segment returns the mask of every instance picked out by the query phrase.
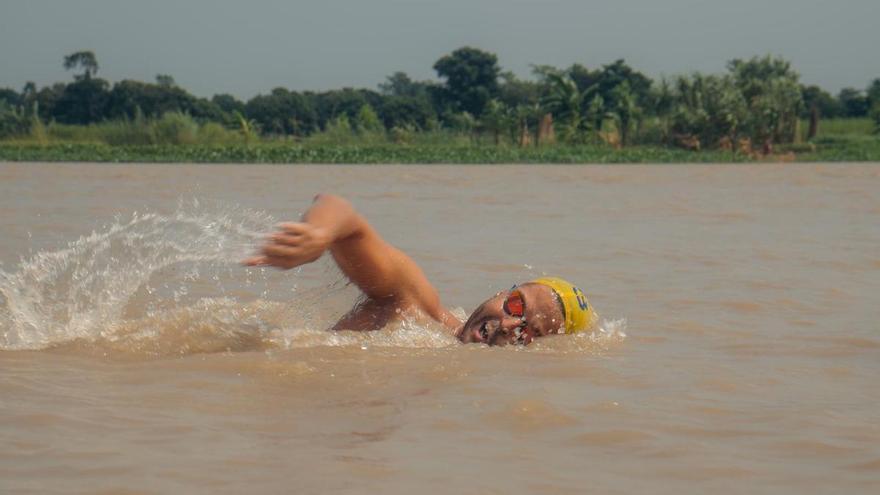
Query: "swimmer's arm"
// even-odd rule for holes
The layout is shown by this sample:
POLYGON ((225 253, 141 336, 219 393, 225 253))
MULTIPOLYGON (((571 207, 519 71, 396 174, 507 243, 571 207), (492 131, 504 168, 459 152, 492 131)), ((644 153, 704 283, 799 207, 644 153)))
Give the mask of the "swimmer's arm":
POLYGON ((300 223, 281 223, 281 231, 273 235, 269 243, 262 249, 262 255, 246 261, 248 265, 269 265, 287 269, 314 261, 326 250, 330 251, 335 261, 344 274, 371 299, 380 304, 404 308, 414 306, 450 328, 459 322, 442 305, 436 290, 419 267, 408 255, 384 241, 375 229, 344 199, 335 195, 323 194, 316 196, 314 203, 304 214, 300 223))

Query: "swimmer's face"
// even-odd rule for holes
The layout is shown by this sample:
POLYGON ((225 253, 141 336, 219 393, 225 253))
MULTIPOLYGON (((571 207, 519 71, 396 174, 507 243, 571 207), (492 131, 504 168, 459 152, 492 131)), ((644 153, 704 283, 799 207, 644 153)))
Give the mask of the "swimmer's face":
POLYGON ((563 332, 564 320, 560 304, 552 290, 547 286, 539 284, 525 284, 515 288, 514 293, 507 291, 500 292, 477 307, 456 335, 462 343, 485 343, 489 345, 528 344, 538 337, 563 332), (517 316, 521 312, 522 317, 517 316))

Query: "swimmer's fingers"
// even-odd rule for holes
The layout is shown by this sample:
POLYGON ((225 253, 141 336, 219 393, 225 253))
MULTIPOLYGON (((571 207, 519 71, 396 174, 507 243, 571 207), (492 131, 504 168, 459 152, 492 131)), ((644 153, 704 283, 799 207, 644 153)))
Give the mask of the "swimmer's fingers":
POLYGON ((302 235, 293 235, 285 233, 276 233, 271 235, 269 239, 273 243, 275 243, 293 247, 298 246, 302 243, 303 239, 302 235))
POLYGON ((246 259, 242 262, 245 266, 254 267, 261 267, 272 266, 284 269, 288 269, 293 268, 302 264, 287 257, 269 256, 257 256, 246 259))
POLYGON ((284 233, 289 235, 296 236, 305 234, 313 227, 307 223, 297 222, 285 222, 278 224, 278 229, 284 233))
POLYGON ((262 248, 263 254, 270 258, 278 258, 284 260, 284 265, 296 266, 314 261, 323 253, 323 250, 308 249, 304 247, 293 247, 275 243, 276 244, 268 244, 262 248))
POLYGON ((242 264, 246 266, 269 266, 270 264, 267 256, 253 256, 242 261, 242 264))

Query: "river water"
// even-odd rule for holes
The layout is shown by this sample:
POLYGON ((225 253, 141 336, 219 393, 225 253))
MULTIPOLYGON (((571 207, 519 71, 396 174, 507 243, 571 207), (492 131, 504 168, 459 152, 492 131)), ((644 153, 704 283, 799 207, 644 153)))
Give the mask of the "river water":
POLYGON ((872 164, 533 166, 336 166, 2 164, 0 173, 0 493, 603 493, 831 493, 880 493, 880 166, 872 164), (580 284, 603 318, 592 334, 549 337, 523 349, 460 345, 439 327, 406 317, 380 331, 361 334, 326 330, 359 296, 327 259, 287 272, 238 266, 277 221, 296 219, 318 191, 347 196, 390 242, 411 254, 438 288, 445 303, 463 315, 498 290, 543 274, 560 275, 580 284))

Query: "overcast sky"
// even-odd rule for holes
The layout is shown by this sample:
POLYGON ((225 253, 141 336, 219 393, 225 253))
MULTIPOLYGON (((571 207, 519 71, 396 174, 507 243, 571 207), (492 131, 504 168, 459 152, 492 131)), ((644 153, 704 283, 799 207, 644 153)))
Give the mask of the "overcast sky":
POLYGON ((593 68, 620 58, 652 77, 695 71, 722 72, 727 59, 769 54, 779 55, 791 60, 805 83, 817 84, 835 93, 845 85, 864 89, 872 78, 880 77, 880 0, 255 0, 0 0, 0 87, 20 88, 30 79, 40 86, 72 78, 61 69, 62 56, 81 49, 95 50, 100 66, 99 75, 112 81, 123 79, 153 80, 157 73, 171 74, 180 85, 201 96, 230 92, 244 99, 279 86, 297 90, 320 90, 348 86, 374 88, 394 71, 403 71, 418 79, 435 79, 432 65, 439 57, 465 44, 496 53, 503 68, 528 77, 530 64, 548 64, 562 67, 577 62, 593 68))

